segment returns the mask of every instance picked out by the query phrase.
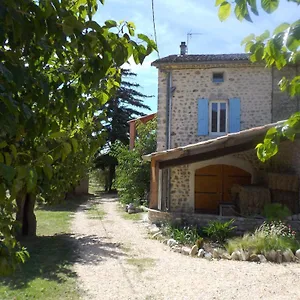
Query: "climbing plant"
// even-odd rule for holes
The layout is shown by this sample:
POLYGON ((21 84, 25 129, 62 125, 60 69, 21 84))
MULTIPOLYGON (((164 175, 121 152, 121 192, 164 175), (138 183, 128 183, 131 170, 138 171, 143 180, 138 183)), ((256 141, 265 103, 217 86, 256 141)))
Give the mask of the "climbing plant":
POLYGON ((94 113, 100 109, 120 83, 120 67, 132 56, 137 64, 142 63, 145 57, 155 49, 155 43, 143 34, 135 35, 135 25, 130 22, 117 22, 109 20, 99 24, 92 19, 98 8, 97 0, 1 0, 0 5, 0 274, 6 274, 14 270, 17 264, 24 261, 29 255, 16 241, 15 234, 35 234, 36 223, 33 209, 37 193, 47 190, 45 200, 52 199, 49 195, 49 187, 54 186, 61 188, 57 186, 58 180, 62 183, 69 178, 71 166, 73 173, 77 174, 75 161, 81 155, 88 155, 101 144, 101 134, 97 139, 89 132, 89 139, 83 138, 87 131, 92 131, 94 113), (17 227, 15 213, 19 222, 17 227))
MULTIPOLYGON (((245 51, 250 53, 250 60, 253 62, 264 61, 267 67, 273 67, 280 69, 288 65, 292 65, 299 66, 300 60, 300 18, 291 23, 285 22, 277 26, 274 30, 272 34, 267 30, 259 36, 252 34, 245 38, 242 42, 245 47, 245 51)), ((258 6, 260 1, 261 9, 267 13, 270 14, 279 9, 280 0, 236 0, 232 2, 223 0, 216 0, 216 4, 219 8, 219 19, 222 21, 226 20, 231 14, 232 10, 238 20, 246 20, 252 23, 252 15, 258 16, 260 10, 258 6)), ((265 161, 273 156, 277 153, 281 137, 285 137, 293 141, 297 133, 300 133, 300 111, 290 117, 284 124, 275 128, 271 128, 267 133, 263 142, 257 145, 257 154, 260 160, 265 161)), ((292 98, 300 96, 300 78, 299 69, 295 77, 289 78, 283 77, 279 83, 280 89, 288 93, 292 98)), ((280 2, 290 2, 290 9, 297 9, 300 3, 300 0, 283 0, 280 2)))

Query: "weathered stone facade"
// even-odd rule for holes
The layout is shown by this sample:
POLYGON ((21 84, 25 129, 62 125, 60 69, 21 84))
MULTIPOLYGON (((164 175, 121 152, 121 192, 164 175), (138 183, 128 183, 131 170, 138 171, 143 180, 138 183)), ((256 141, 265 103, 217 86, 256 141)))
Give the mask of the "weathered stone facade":
MULTIPOLYGON (((198 115, 198 98, 204 98, 211 100, 227 100, 231 98, 239 98, 241 102, 241 130, 248 129, 284 119, 299 109, 299 99, 290 100, 287 94, 281 92, 277 86, 282 76, 291 77, 297 73, 295 67, 288 67, 280 71, 273 69, 267 69, 263 65, 246 63, 227 62, 226 64, 207 64, 203 63, 193 64, 171 64, 158 69, 158 111, 157 115, 158 123, 157 150, 161 151, 167 149, 167 120, 170 119, 170 143, 169 148, 175 148, 213 138, 216 136, 201 136, 197 135, 198 115), (224 72, 224 82, 215 84, 212 80, 213 72, 224 72), (169 101, 171 101, 171 111, 169 111, 169 101), (168 100, 168 86, 170 95, 168 100), (167 81, 170 75, 170 82, 167 81)), ((250 164, 252 169, 253 183, 262 183, 266 181, 267 171, 282 171, 294 172, 300 176, 300 168, 294 166, 295 158, 300 162, 300 157, 294 147, 290 147, 283 144, 282 146, 286 151, 282 150, 277 157, 266 163, 262 163, 257 159, 255 150, 246 151, 223 158, 223 162, 227 160, 234 161, 235 158, 239 165, 250 164), (292 151, 290 155, 285 154, 292 151)), ((193 178, 195 170, 195 164, 170 168, 170 210, 174 212, 194 212, 194 194, 193 178)))
POLYGON ((207 66, 201 64, 191 67, 182 65, 174 66, 167 70, 159 70, 158 77, 158 140, 157 151, 166 150, 167 140, 167 121, 168 117, 167 76, 168 72, 171 72, 171 102, 172 109, 170 119, 170 125, 171 143, 169 148, 174 148, 190 144, 199 142, 206 139, 214 138, 214 136, 198 136, 197 131, 198 117, 197 100, 200 98, 206 98, 210 100, 227 100, 231 98, 240 98, 241 102, 241 130, 259 126, 285 119, 292 113, 299 109, 299 99, 290 100, 287 94, 280 91, 278 87, 278 83, 283 76, 290 77, 296 74, 296 67, 288 67, 280 71, 273 69, 268 69, 261 65, 246 64, 244 65, 229 64, 220 68, 216 65, 207 66), (224 82, 220 83, 215 83, 211 80, 213 72, 220 72, 224 73, 224 82))

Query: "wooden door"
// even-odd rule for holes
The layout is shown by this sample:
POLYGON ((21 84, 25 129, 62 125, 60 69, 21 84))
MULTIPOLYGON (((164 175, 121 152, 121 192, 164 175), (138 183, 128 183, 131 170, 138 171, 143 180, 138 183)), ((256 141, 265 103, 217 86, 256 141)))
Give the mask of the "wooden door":
POLYGON ((195 211, 203 213, 215 214, 219 214, 219 206, 220 202, 231 202, 231 198, 230 194, 231 188, 234 184, 246 185, 251 183, 251 175, 245 171, 236 167, 225 165, 212 165, 196 170, 195 175, 195 211))

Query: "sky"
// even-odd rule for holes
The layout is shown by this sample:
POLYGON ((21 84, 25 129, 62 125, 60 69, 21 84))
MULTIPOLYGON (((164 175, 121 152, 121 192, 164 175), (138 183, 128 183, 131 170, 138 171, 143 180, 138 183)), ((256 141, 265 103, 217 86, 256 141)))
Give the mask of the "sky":
MULTIPOLYGON (((223 23, 218 18, 218 8, 214 6, 216 0, 154 0, 155 16, 155 20, 157 35, 157 41, 160 57, 163 57, 174 54, 179 54, 179 46, 182 41, 187 42, 187 33, 194 33, 189 40, 188 49, 188 54, 244 53, 244 49, 241 45, 242 39, 252 33, 257 34, 262 34, 267 28, 271 32, 279 25, 284 22, 293 22, 299 19, 300 11, 300 7, 293 3, 282 0, 280 5, 277 11, 269 15, 260 10, 260 17, 253 17, 253 24, 246 21, 239 22, 233 15, 223 23)), ((154 40, 154 32, 153 28, 151 0, 106 0, 104 6, 100 5, 95 18, 97 22, 102 23, 106 20, 112 19, 118 21, 126 20, 134 22, 136 26, 136 33, 144 33, 154 40)), ((155 96, 145 100, 145 104, 150 105, 151 111, 143 111, 147 113, 157 112, 157 91, 158 87, 157 78, 157 69, 150 64, 158 58, 158 53, 154 52, 144 61, 143 65, 136 66, 131 60, 131 70, 138 74, 135 81, 141 85, 140 91, 147 95, 155 96)))

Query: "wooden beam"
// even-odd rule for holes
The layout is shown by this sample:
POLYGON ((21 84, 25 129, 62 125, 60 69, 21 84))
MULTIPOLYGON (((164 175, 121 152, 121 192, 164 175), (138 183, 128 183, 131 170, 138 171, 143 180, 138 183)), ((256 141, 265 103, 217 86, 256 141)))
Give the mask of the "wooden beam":
POLYGON ((157 209, 158 207, 158 193, 159 177, 159 173, 158 162, 154 159, 152 157, 151 164, 151 172, 150 191, 150 195, 149 208, 153 209, 157 209))
POLYGON ((222 148, 217 149, 203 153, 193 154, 192 155, 187 152, 186 155, 178 158, 159 162, 159 168, 161 169, 182 165, 190 164, 196 162, 203 161, 228 155, 235 153, 242 152, 250 149, 254 149, 260 139, 256 139, 249 142, 249 141, 245 143, 228 147, 225 146, 222 148))

